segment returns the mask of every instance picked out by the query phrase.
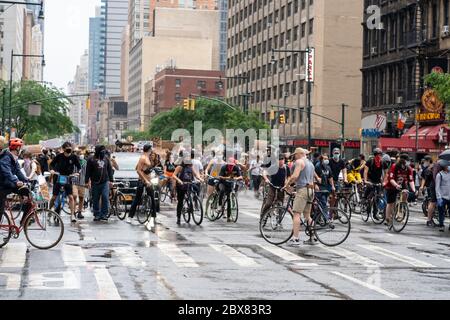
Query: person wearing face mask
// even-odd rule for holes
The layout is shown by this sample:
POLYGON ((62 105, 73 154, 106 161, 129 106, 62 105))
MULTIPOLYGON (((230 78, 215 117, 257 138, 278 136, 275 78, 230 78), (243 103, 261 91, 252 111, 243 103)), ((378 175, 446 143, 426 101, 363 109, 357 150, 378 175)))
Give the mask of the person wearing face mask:
MULTIPOLYGON (((450 175, 449 168, 450 162, 445 160, 439 160, 438 165, 441 170, 436 176, 436 180, 435 187, 437 202, 439 213, 439 231, 444 233, 445 229, 444 223, 445 217, 445 212, 450 210, 450 175)), ((450 232, 450 225, 449 230, 450 232)))
POLYGON ((290 175, 290 171, 285 161, 285 156, 281 154, 279 157, 278 169, 278 173, 268 176, 266 169, 263 173, 263 178, 270 186, 266 197, 264 200, 261 212, 261 215, 273 206, 275 202, 279 202, 283 203, 284 199, 284 191, 277 191, 276 187, 277 188, 283 188, 285 184, 286 180, 290 175))
POLYGON ((52 208, 56 199, 60 192, 62 187, 63 187, 66 194, 69 200, 69 204, 71 212, 71 221, 76 223, 75 212, 75 203, 73 195, 73 186, 70 178, 67 183, 62 185, 58 182, 60 176, 64 176, 69 177, 81 170, 81 166, 79 161, 77 157, 73 152, 72 144, 69 142, 65 142, 62 146, 63 152, 58 154, 52 161, 50 164, 50 173, 54 176, 53 183, 53 193, 52 198, 50 202, 50 208, 52 208))
POLYGON ((76 203, 74 207, 78 207, 78 210, 76 210, 76 219, 84 219, 83 213, 84 209, 84 200, 86 188, 85 187, 85 180, 87 161, 84 154, 78 149, 76 149, 76 156, 77 156, 81 166, 81 168, 79 171, 79 175, 74 180, 73 191, 73 195, 76 203))
POLYGON ((102 144, 95 147, 95 155, 87 160, 85 180, 88 189, 92 189, 92 198, 93 206, 94 222, 103 221, 108 221, 107 217, 109 208, 109 196, 113 181, 113 171, 111 163, 108 158, 106 148, 102 144), (100 206, 100 197, 101 199, 101 209, 100 206))
POLYGON ((408 154, 401 154, 398 162, 392 165, 389 172, 386 185, 385 185, 387 202, 386 213, 386 225, 390 225, 392 220, 393 209, 397 198, 397 196, 402 189, 406 189, 409 185, 411 191, 415 193, 415 186, 413 176, 413 172, 410 166, 409 158, 408 154))
MULTIPOLYGON (((329 164, 336 191, 339 192, 341 188, 341 186, 339 183, 339 178, 342 172, 342 174, 344 184, 348 184, 347 177, 347 171, 346 167, 345 160, 341 158, 341 152, 339 148, 334 148, 333 150, 333 154, 329 164)), ((336 201, 336 194, 334 191, 331 196, 330 202, 330 206, 334 208, 336 201)))
MULTIPOLYGON (((29 182, 22 173, 19 165, 17 161, 21 150, 24 144, 21 139, 11 139, 9 143, 9 148, 0 152, 0 221, 2 220, 1 217, 5 212, 5 204, 6 198, 9 194, 13 193, 27 197, 30 195, 30 191, 24 187, 24 183, 29 182)), ((30 204, 25 203, 24 212, 28 212, 30 204)))
POLYGON ((317 178, 316 191, 319 191, 319 194, 318 194, 321 205, 328 213, 328 209, 327 207, 329 194, 333 191, 334 193, 335 189, 334 182, 332 177, 331 170, 329 164, 330 162, 327 154, 324 154, 319 157, 317 164, 315 166, 315 171, 317 178))
POLYGON ((421 184, 419 190, 419 194, 421 194, 426 190, 430 199, 427 210, 427 221, 426 226, 433 227, 438 226, 433 223, 432 218, 434 214, 436 207, 437 200, 436 196, 435 185, 435 181, 434 166, 432 157, 428 155, 424 157, 422 165, 421 184))
POLYGON ((41 153, 38 157, 37 160, 39 163, 42 172, 49 172, 49 160, 48 151, 46 148, 42 148, 42 152, 41 153))
POLYGON ((23 168, 25 172, 25 176, 27 180, 31 182, 31 189, 33 190, 36 185, 38 182, 38 169, 37 164, 32 158, 32 154, 28 151, 24 153, 24 163, 23 168))
MULTIPOLYGON (((364 168, 364 181, 367 186, 364 193, 363 198, 366 199, 370 198, 374 190, 374 185, 382 183, 383 179, 383 168, 382 149, 376 148, 373 153, 373 157, 368 160, 364 168)), ((373 217, 377 219, 376 215, 373 217)))

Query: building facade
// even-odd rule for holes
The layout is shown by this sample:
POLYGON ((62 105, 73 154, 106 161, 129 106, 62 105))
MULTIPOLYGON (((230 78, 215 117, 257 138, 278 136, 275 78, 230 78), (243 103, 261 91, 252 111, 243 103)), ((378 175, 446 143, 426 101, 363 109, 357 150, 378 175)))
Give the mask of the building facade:
POLYGON ((100 15, 100 7, 96 7, 96 16, 89 19, 89 90, 103 90, 104 84, 104 66, 103 64, 105 51, 103 46, 101 45, 102 41, 102 18, 100 15))
POLYGON ((102 24, 102 41, 101 43, 104 49, 103 67, 104 69, 104 82, 103 95, 107 97, 114 96, 118 96, 120 93, 120 87, 121 55, 121 39, 123 30, 128 22, 128 0, 102 0, 101 10, 102 24))
POLYGON ((363 4, 360 0, 340 0, 337 6, 335 1, 319 0, 279 0, 244 1, 229 0, 227 77, 243 77, 247 80, 228 79, 227 95, 234 104, 244 106, 248 96, 250 109, 258 111, 264 119, 269 122, 272 109, 278 114, 283 113, 287 124, 271 123, 279 128, 283 145, 289 149, 308 145, 308 125, 306 116, 308 89, 305 64, 306 54, 301 52, 285 52, 272 54, 272 49, 305 51, 308 47, 315 49, 310 96, 313 115, 311 119, 311 134, 312 146, 327 150, 341 135, 341 126, 330 122, 322 117, 341 120, 341 104, 345 103, 349 106, 346 110, 345 137, 352 140, 353 153, 358 153, 361 96, 355 93, 361 90, 361 69, 362 35, 360 27, 363 16, 362 12, 363 4))
POLYGON ((448 0, 401 0, 391 1, 365 0, 364 6, 376 5, 381 11, 380 24, 372 28, 368 24, 364 24, 363 53, 362 112, 364 118, 376 116, 385 120, 386 125, 374 132, 373 128, 363 128, 363 149, 367 154, 375 147, 380 146, 386 151, 399 150, 419 154, 430 153, 438 153, 448 140, 439 136, 442 127, 445 133, 449 130, 442 125, 445 120, 444 110, 431 112, 421 103, 425 92, 424 77, 434 70, 438 72, 448 72, 450 41, 449 25, 450 7, 448 0), (425 135, 424 130, 431 133, 425 135))
POLYGON ((98 128, 98 140, 100 143, 113 144, 118 140, 122 140, 122 135, 128 130, 127 123, 127 103, 123 101, 123 97, 117 96, 119 97, 111 97, 105 100, 102 100, 100 104, 99 111, 97 126, 98 128))
POLYGON ((220 70, 224 71, 225 69, 226 71, 227 55, 227 45, 228 23, 228 1, 230 0, 218 0, 218 4, 220 16, 220 28, 219 26, 220 34, 220 70))
POLYGON ((95 145, 99 143, 99 131, 97 127, 97 121, 99 121, 99 117, 101 97, 99 91, 90 91, 90 107, 88 110, 88 117, 86 137, 87 143, 91 145, 95 145))
POLYGON ((153 80, 151 80, 146 84, 145 103, 150 109, 151 118, 161 112, 170 111, 172 108, 183 105, 183 100, 188 98, 192 95, 219 98, 225 96, 225 82, 224 78, 225 74, 223 71, 197 70, 180 69, 172 68, 165 68, 156 74, 153 80))
POLYGON ((220 70, 219 19, 218 11, 208 10, 176 9, 159 8, 155 10, 155 36, 144 37, 131 49, 129 59, 130 63, 129 72, 128 109, 129 127, 134 130, 143 130, 148 126, 150 119, 150 110, 145 108, 145 84, 158 72, 166 67, 174 67, 182 69, 215 70, 220 70), (191 52, 196 54, 186 54, 191 52))
POLYGON ((128 102, 128 91, 129 69, 129 53, 130 49, 129 40, 129 24, 124 29, 122 34, 121 57, 121 71, 120 82, 121 80, 120 87, 120 95, 125 99, 123 100, 128 102))

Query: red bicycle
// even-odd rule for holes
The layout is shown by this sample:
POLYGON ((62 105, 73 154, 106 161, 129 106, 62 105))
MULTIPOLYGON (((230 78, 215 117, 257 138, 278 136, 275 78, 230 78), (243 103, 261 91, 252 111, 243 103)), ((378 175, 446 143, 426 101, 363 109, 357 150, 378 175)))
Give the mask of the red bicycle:
POLYGON ((5 213, 0 213, 0 248, 4 247, 13 236, 16 240, 23 230, 29 243, 34 247, 38 249, 48 249, 52 248, 58 244, 62 238, 64 233, 64 225, 60 216, 55 212, 45 208, 38 208, 36 201, 35 202, 36 192, 30 191, 28 197, 24 197, 24 204, 29 205, 29 209, 22 219, 20 225, 17 225, 13 216, 10 210, 5 210, 5 213))

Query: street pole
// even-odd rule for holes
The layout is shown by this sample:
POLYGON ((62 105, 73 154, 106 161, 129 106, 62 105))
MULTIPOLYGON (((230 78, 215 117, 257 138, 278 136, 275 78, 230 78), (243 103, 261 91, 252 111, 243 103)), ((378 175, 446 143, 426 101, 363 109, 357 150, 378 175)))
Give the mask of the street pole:
POLYGON ((14 52, 15 51, 11 50, 10 73, 9 88, 9 115, 8 119, 9 133, 11 133, 11 121, 12 123, 11 115, 12 97, 12 93, 13 75, 12 76, 13 68, 13 64, 14 52))
POLYGON ((245 95, 244 110, 244 114, 248 114, 249 100, 249 79, 248 77, 245 79, 246 83, 246 91, 245 95))
POLYGON ((418 136, 419 130, 418 113, 418 109, 419 108, 415 107, 415 126, 416 130, 415 135, 415 142, 416 156, 416 160, 418 160, 418 156, 419 142, 418 136))
POLYGON ((309 150, 312 146, 312 134, 311 113, 311 107, 312 109, 311 102, 311 78, 309 64, 309 56, 310 50, 309 47, 306 51, 307 58, 307 62, 305 65, 307 69, 307 114, 308 120, 307 118, 308 124, 308 148, 309 150))
POLYGON ((5 102, 6 89, 5 86, 2 90, 2 135, 5 136, 5 113, 6 109, 5 102))
POLYGON ((343 102, 341 113, 342 111, 341 118, 341 134, 342 138, 341 151, 342 156, 344 156, 345 146, 345 108, 346 106, 343 102))

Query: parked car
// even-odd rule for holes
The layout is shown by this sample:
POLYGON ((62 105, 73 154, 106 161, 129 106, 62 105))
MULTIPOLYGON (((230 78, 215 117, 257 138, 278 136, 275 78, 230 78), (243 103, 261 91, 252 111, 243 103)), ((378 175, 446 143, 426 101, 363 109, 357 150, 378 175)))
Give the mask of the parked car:
POLYGON ((141 154, 138 153, 121 152, 117 153, 114 153, 115 159, 119 167, 119 170, 115 170, 114 177, 115 182, 123 183, 124 187, 119 190, 125 195, 127 202, 131 202, 133 199, 135 194, 139 179, 136 170, 136 166, 140 158, 141 154))

